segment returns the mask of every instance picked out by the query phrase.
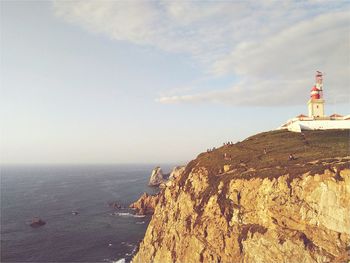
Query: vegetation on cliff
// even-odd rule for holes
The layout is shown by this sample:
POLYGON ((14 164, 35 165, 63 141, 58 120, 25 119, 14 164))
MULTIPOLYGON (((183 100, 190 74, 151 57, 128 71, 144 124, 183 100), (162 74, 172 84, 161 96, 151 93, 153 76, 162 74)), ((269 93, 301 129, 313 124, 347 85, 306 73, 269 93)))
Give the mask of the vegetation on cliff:
POLYGON ((322 161, 315 163, 312 161, 329 158, 328 162, 332 163, 334 158, 349 156, 349 130, 306 131, 302 133, 295 133, 282 130, 275 131, 265 132, 248 138, 241 142, 231 145, 227 145, 209 153, 201 153, 195 160, 191 162, 189 169, 193 166, 199 166, 207 168, 211 173, 218 174, 222 171, 224 164, 230 166, 231 174, 235 174, 241 177, 257 176, 262 177, 266 176, 272 177, 281 175, 281 169, 290 174, 294 175, 304 171, 312 170, 317 173, 317 167, 323 169, 322 161), (292 161, 288 160, 291 153, 296 159, 292 161), (223 158, 226 153, 227 158, 223 158))
POLYGON ((216 150, 201 154, 187 165, 183 173, 175 179, 173 183, 160 192, 155 203, 154 214, 138 252, 133 259, 134 262, 345 262, 349 260, 350 238, 350 180, 349 131, 309 131, 301 134, 284 131, 275 131, 258 134, 233 145, 226 145, 216 150), (290 160, 290 153, 296 158, 290 160))

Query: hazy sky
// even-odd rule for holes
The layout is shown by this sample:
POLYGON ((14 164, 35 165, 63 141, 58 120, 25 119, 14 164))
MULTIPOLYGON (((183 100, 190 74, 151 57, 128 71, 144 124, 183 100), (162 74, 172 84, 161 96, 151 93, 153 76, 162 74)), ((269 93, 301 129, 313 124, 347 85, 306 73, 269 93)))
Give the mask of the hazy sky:
POLYGON ((326 72, 325 84, 326 113, 349 114, 350 52, 350 1, 343 1, 180 1, 85 1, 1 1, 1 22, 0 109, 1 137, 0 145, 1 163, 184 163, 210 147, 221 145, 224 140, 237 141, 261 131, 273 130, 289 118, 308 111, 306 105, 316 69, 326 72))

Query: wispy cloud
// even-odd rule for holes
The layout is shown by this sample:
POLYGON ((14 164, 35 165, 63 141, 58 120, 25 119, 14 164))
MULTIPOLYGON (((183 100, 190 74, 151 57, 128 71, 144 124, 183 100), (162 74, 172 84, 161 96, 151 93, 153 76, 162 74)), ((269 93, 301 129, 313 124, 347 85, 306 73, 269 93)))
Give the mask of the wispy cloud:
POLYGON ((349 4, 345 2, 298 2, 292 1, 255 3, 256 1, 213 2, 185 1, 82 1, 54 1, 54 10, 57 16, 95 33, 102 33, 115 40, 124 41, 139 45, 144 45, 167 51, 187 54, 203 66, 209 75, 218 76, 227 74, 235 76, 240 82, 226 89, 199 90, 188 87, 184 90, 179 88, 179 93, 174 95, 174 89, 156 100, 162 103, 216 102, 237 105, 274 105, 297 104, 305 101, 306 90, 312 83, 312 75, 316 69, 326 71, 326 89, 332 90, 329 96, 338 96, 337 102, 348 100, 348 84, 350 80, 349 49, 350 19, 349 4), (186 95, 181 92, 192 92, 186 95))

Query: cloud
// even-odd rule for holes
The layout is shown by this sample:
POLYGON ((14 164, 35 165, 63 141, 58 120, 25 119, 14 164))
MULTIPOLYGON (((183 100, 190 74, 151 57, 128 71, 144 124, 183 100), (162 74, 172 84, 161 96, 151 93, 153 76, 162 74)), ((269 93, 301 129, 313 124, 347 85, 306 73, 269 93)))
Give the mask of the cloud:
POLYGON ((292 26, 287 29, 260 42, 250 42, 240 43, 230 55, 214 63, 213 70, 216 74, 233 74, 240 76, 241 80, 239 84, 224 90, 181 96, 160 97, 159 102, 164 103, 193 102, 221 102, 234 105, 250 105, 269 106, 304 103, 313 82, 313 72, 318 69, 326 71, 325 82, 325 94, 329 101, 349 102, 350 61, 349 60, 349 14, 345 12, 340 12, 336 14, 326 14, 292 26))
POLYGON ((199 59, 208 60, 207 58, 212 55, 221 54, 224 48, 225 50, 235 36, 226 32, 232 31, 235 26, 234 21, 241 18, 243 9, 248 10, 247 8, 238 3, 231 4, 227 3, 176 1, 99 1, 77 0, 75 1, 54 1, 53 9, 57 16, 69 22, 80 26, 89 31, 96 33, 101 33, 113 39, 125 41, 135 44, 149 46, 171 52, 176 52, 189 54, 199 59), (229 42, 223 45, 223 37, 229 42))
POLYGON ((291 81, 279 81, 279 85, 286 88, 280 89, 274 86, 271 86, 271 82, 267 80, 268 81, 260 81, 257 85, 257 83, 243 81, 233 87, 221 90, 216 90, 200 93, 188 95, 172 96, 168 96, 160 97, 157 101, 164 104, 187 103, 201 103, 205 102, 216 103, 223 103, 228 105, 241 106, 278 106, 287 104, 281 98, 288 98, 288 104, 298 104, 297 96, 295 96, 295 90, 296 86, 301 86, 307 82, 307 80, 302 80, 290 82, 291 81))
POLYGON ((187 87, 183 92, 193 92, 184 95, 179 88, 179 94, 173 95, 175 88, 156 100, 161 103, 191 103, 210 102, 237 105, 279 105, 304 103, 307 93, 313 82, 313 74, 315 70, 326 71, 325 94, 332 100, 332 95, 339 102, 349 100, 348 89, 350 67, 349 63, 349 50, 350 15, 348 2, 283 1, 277 5, 275 1, 259 3, 255 1, 214 2, 186 1, 85 1, 56 1, 53 6, 56 15, 69 22, 80 26, 89 31, 107 36, 118 41, 125 41, 138 45, 148 46, 165 51, 186 54, 205 69, 205 74, 217 79, 220 86, 220 76, 231 75, 238 81, 225 89, 200 90, 187 87))

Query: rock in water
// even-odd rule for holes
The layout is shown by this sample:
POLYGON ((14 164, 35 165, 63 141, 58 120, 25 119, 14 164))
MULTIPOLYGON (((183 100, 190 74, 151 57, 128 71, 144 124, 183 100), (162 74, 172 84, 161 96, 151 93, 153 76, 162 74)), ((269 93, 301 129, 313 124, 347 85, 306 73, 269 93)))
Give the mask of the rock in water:
MULTIPOLYGON (((350 159, 348 147, 348 131, 305 132, 310 145, 305 146, 300 134, 296 134, 283 131, 274 131, 257 135, 229 147, 222 147, 208 153, 203 153, 187 165, 185 170, 170 186, 165 188, 159 193, 152 218, 137 253, 133 259, 134 263, 152 262, 156 263, 179 262, 267 262, 271 263, 288 262, 350 262, 350 159), (290 152, 296 153, 298 159, 292 162, 286 158, 290 152), (235 158, 227 160, 223 157, 225 152, 235 158), (269 151, 265 155, 263 149, 268 146, 269 151), (230 169, 222 169, 226 165, 230 165, 230 169)), ((151 201, 146 194, 139 206, 145 208, 151 201)))
POLYGON ((151 186, 158 186, 165 181, 163 172, 161 168, 159 167, 157 167, 153 169, 150 179, 149 184, 151 186))
POLYGON ((36 228, 42 226, 46 224, 46 222, 41 219, 37 217, 36 217, 34 218, 33 218, 31 223, 30 226, 34 228, 36 228))
POLYGON ((109 207, 111 207, 115 209, 121 209, 122 207, 122 205, 117 201, 112 201, 114 202, 110 202, 108 203, 109 207))

